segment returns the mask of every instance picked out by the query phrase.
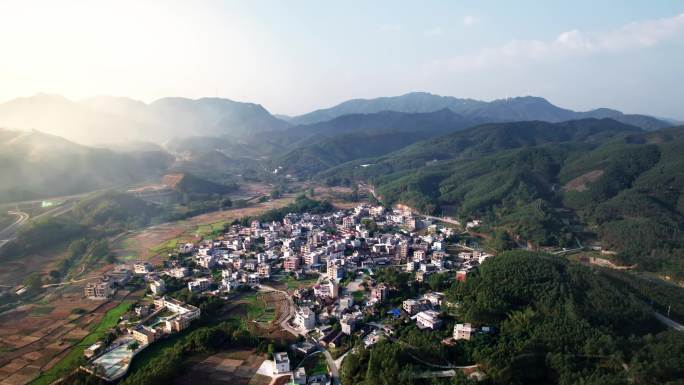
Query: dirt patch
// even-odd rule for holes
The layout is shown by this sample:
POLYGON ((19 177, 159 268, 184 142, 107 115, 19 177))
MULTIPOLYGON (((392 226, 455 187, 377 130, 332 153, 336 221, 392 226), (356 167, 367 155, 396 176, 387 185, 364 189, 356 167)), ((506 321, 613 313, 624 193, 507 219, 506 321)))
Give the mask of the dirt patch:
POLYGON ((264 359, 261 355, 257 355, 254 350, 230 350, 212 355, 200 360, 192 365, 186 373, 173 382, 178 385, 199 383, 209 385, 218 384, 226 384, 247 385, 255 383, 260 383, 256 373, 264 359))
POLYGON ((564 191, 574 191, 581 192, 587 190, 587 184, 593 182, 597 180, 604 174, 604 170, 593 170, 573 179, 564 185, 563 188, 564 191))
POLYGON ((183 242, 190 242, 201 238, 200 226, 225 223, 247 216, 257 216, 268 210, 285 206, 293 201, 294 197, 288 196, 282 198, 256 204, 251 207, 230 209, 203 214, 180 221, 170 222, 150 227, 144 230, 125 236, 118 240, 115 251, 118 256, 124 258, 131 256, 156 263, 160 263, 166 258, 159 255, 170 249, 175 249, 176 245, 183 242))
POLYGON ((114 301, 106 302, 88 301, 83 299, 82 286, 78 286, 76 291, 72 288, 61 288, 53 289, 37 303, 23 306, 15 310, 0 315, 0 346, 4 347, 0 352, 0 383, 26 383, 43 370, 47 370, 55 364, 89 333, 94 325, 98 324, 106 312, 118 304, 128 293, 122 290, 117 295, 114 301), (34 311, 37 308, 45 307, 47 303, 56 310, 50 312, 34 311), (87 313, 83 315, 71 314, 74 308, 84 309, 87 313))

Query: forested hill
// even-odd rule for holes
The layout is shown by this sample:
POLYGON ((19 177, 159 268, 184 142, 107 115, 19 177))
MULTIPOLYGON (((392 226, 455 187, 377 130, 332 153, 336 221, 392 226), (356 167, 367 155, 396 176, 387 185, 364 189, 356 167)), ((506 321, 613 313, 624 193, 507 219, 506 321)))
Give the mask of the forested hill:
POLYGON ((465 129, 476 125, 476 121, 468 120, 446 108, 439 111, 428 113, 403 113, 386 111, 372 114, 355 114, 347 115, 328 121, 316 124, 293 127, 284 132, 264 136, 263 140, 279 144, 290 150, 273 161, 273 167, 282 167, 285 172, 295 174, 306 175, 324 170, 348 161, 382 155, 405 147, 421 140, 465 129))
POLYGON ((424 212, 483 218, 503 238, 496 247, 510 247, 514 241, 528 243, 533 247, 545 245, 575 246, 578 239, 586 243, 598 240, 605 249, 618 252, 619 263, 636 263, 643 268, 684 277, 684 153, 684 126, 648 132, 607 119, 599 120, 592 119, 562 123, 524 122, 486 125, 422 142, 379 158, 363 160, 367 164, 349 163, 324 172, 319 176, 329 184, 345 184, 354 179, 371 183, 386 204, 405 203, 424 212))
POLYGON ((355 349, 345 358, 341 371, 342 385, 396 384, 474 384, 478 382, 457 376, 449 380, 420 380, 415 378, 414 373, 425 373, 426 367, 416 357, 435 362, 463 365, 475 364, 488 375, 482 383, 495 385, 526 384, 586 384, 590 385, 621 384, 676 384, 684 375, 684 333, 667 330, 654 318, 653 311, 646 302, 621 281, 613 280, 608 272, 593 270, 560 257, 521 251, 508 251, 488 259, 464 282, 456 282, 447 290, 445 303, 458 304, 442 314, 447 325, 443 331, 431 332, 401 325, 393 338, 405 343, 383 341, 368 349, 355 349), (440 344, 444 338, 451 335, 452 325, 465 322, 476 328, 489 326, 494 333, 475 333, 469 341, 461 340, 452 345, 440 344))

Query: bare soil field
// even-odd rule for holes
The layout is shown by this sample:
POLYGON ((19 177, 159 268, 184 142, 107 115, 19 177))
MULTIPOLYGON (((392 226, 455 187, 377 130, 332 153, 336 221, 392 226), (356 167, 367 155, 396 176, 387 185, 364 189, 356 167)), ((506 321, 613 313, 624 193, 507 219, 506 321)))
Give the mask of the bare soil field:
POLYGON ((230 209, 203 214, 183 220, 156 225, 135 233, 125 236, 118 240, 115 246, 115 253, 120 257, 127 257, 134 256, 139 259, 148 260, 154 263, 159 263, 167 256, 158 255, 175 247, 177 243, 194 241, 203 235, 202 227, 206 228, 214 224, 218 226, 246 216, 256 216, 270 209, 283 207, 293 201, 294 197, 290 196, 256 204, 250 207, 230 209))
POLYGON ((574 191, 581 192, 587 190, 587 184, 593 182, 597 180, 604 174, 604 170, 593 170, 573 179, 564 185, 563 188, 564 191, 574 191))
POLYGON ((83 299, 82 285, 71 285, 52 290, 37 303, 26 305, 0 315, 0 384, 23 384, 35 377, 43 370, 49 369, 63 358, 72 347, 90 333, 92 328, 99 323, 107 311, 114 307, 130 293, 121 290, 111 302, 91 301, 83 299), (72 311, 77 308, 83 309, 86 314, 76 314, 72 311))
POLYGON ((194 363, 184 376, 177 378, 173 383, 177 385, 194 384, 216 385, 220 384, 251 385, 261 384, 266 385, 270 383, 270 378, 255 374, 264 360, 263 356, 258 355, 253 350, 230 350, 222 352, 206 357, 198 358, 196 363, 194 363))

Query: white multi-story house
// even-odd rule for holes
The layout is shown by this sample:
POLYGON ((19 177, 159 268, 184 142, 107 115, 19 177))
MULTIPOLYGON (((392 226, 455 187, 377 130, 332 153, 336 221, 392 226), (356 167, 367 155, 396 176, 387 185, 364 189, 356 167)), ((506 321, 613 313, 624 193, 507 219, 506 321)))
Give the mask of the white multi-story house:
POLYGON ((188 290, 191 292, 201 292, 205 291, 209 289, 211 284, 211 280, 208 278, 199 278, 188 282, 188 290))
POLYGON ((165 282, 161 279, 155 279, 150 282, 150 289, 154 295, 160 295, 164 293, 166 289, 165 282))
POLYGON ((173 277, 176 278, 183 278, 189 275, 189 271, 187 267, 177 267, 169 270, 168 269, 168 274, 173 277))
POLYGON ((439 317, 440 314, 437 312, 432 310, 420 311, 415 317, 416 323, 419 329, 424 329, 428 328, 434 330, 440 327, 442 322, 439 317))
POLYGON ((153 269, 152 265, 148 262, 136 262, 133 267, 134 267, 134 273, 137 274, 145 274, 149 273, 153 271, 153 269))
POLYGON ((252 274, 245 275, 243 278, 245 283, 249 286, 252 287, 256 287, 258 286, 260 282, 259 275, 257 274, 252 273, 252 274))
POLYGON ((470 323, 466 323, 462 324, 459 323, 454 326, 453 335, 453 339, 456 340, 470 340, 471 336, 474 331, 470 323))
POLYGON ((278 352, 273 354, 274 361, 273 372, 275 374, 280 374, 285 373, 290 371, 290 363, 289 358, 286 352, 278 352))
POLYGON ((296 313, 295 318, 295 323, 298 327, 307 331, 314 329, 316 326, 316 315, 310 308, 304 307, 299 309, 296 313))
POLYGON ((197 255, 196 260, 197 258, 197 264, 207 269, 211 269, 215 267, 218 261, 218 259, 216 255, 212 254, 207 254, 203 255, 197 255))
POLYGON ((221 282, 221 289, 225 291, 230 292, 238 288, 240 286, 239 285, 238 281, 234 279, 235 278, 228 276, 230 277, 224 277, 221 282))

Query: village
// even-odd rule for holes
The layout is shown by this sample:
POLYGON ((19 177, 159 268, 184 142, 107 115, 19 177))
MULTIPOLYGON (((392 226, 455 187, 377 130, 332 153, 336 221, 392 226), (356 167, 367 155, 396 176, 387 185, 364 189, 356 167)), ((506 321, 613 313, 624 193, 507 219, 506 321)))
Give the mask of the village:
MULTIPOLYGON (((99 341, 84 351, 89 363, 81 369, 108 381, 114 381, 126 375, 130 363, 136 354, 162 338, 181 332, 202 316, 200 309, 169 296, 180 289, 197 296, 228 300, 245 292, 282 293, 287 300, 281 317, 272 322, 299 339, 286 350, 273 352, 260 366, 257 373, 275 379, 285 377, 298 384, 339 383, 338 367, 349 349, 370 348, 383 339, 392 340, 397 323, 411 323, 421 330, 441 330, 444 326, 443 317, 459 305, 446 300, 444 293, 433 289, 428 282, 465 281, 470 273, 491 256, 477 245, 458 240, 458 233, 479 225, 479 221, 469 222, 463 226, 441 222, 437 218, 414 215, 411 211, 361 204, 354 208, 323 214, 289 213, 280 221, 262 222, 253 219, 248 225, 233 224, 219 237, 180 244, 176 253, 171 253, 161 267, 140 261, 118 266, 96 282, 86 283, 83 296, 95 301, 108 300, 131 279, 143 279, 147 287, 146 301, 136 306, 122 324, 124 331, 105 341, 99 341), (327 362, 327 373, 306 373, 302 362, 316 353, 323 353, 327 362), (401 292, 394 282, 383 280, 386 271, 399 272, 412 279, 410 292, 401 292), (305 284, 283 287, 283 282, 299 282, 305 284)), ((452 344, 458 340, 467 340, 475 333, 492 333, 492 328, 477 329, 466 323, 455 323, 442 344, 452 344)))

